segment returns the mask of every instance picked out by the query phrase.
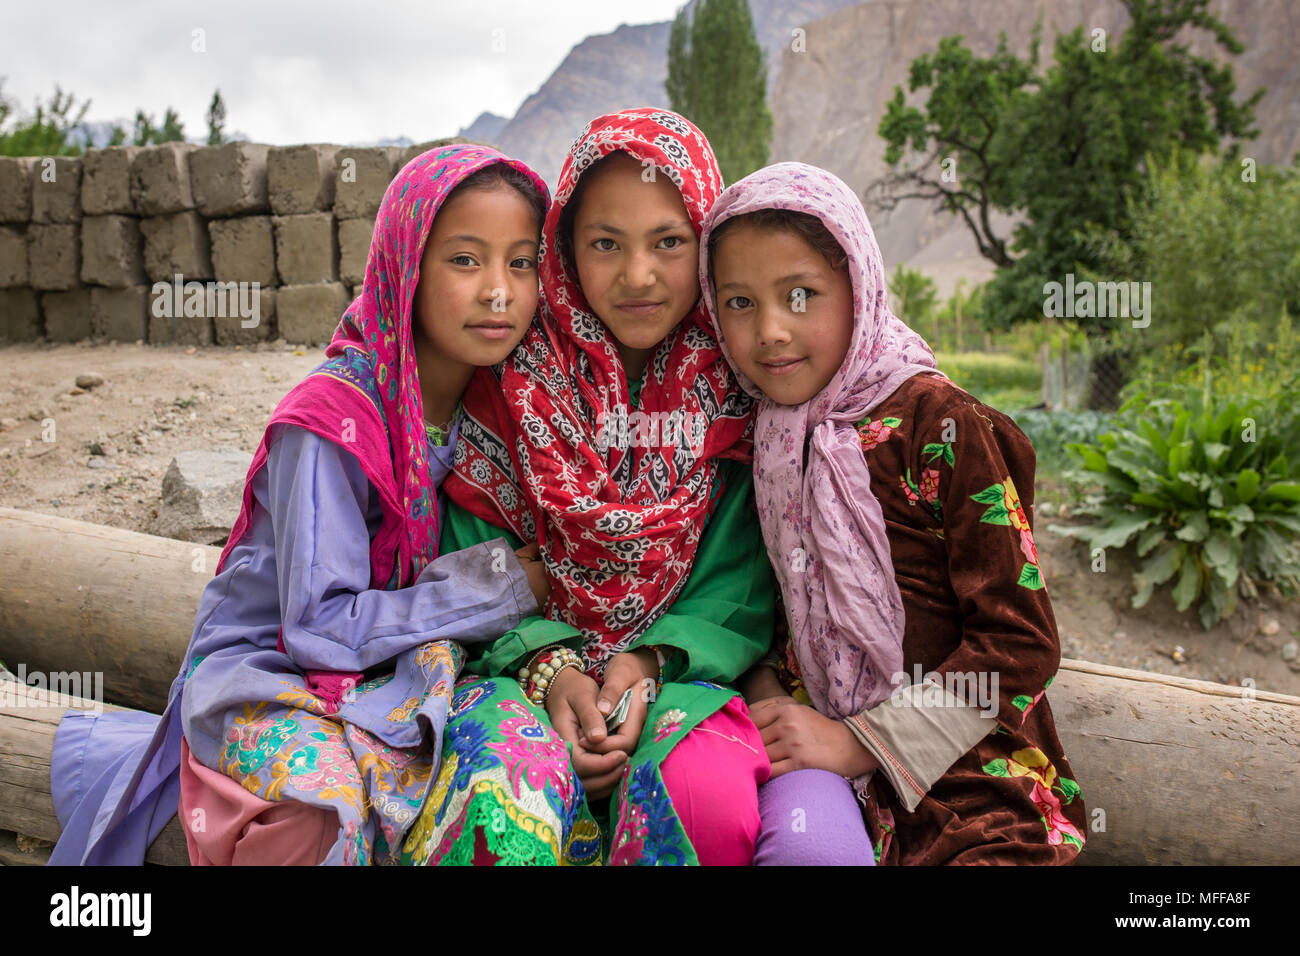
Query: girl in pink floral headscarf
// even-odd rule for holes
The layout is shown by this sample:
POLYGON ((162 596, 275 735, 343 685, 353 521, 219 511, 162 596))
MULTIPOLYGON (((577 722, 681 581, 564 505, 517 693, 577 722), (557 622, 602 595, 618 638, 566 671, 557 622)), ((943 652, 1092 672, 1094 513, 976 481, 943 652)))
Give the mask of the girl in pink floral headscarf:
POLYGON ((747 692, 774 771, 763 793, 758 862, 847 862, 845 848, 865 845, 846 779, 854 783, 875 848, 855 862, 950 863, 997 862, 1070 863, 1082 846, 1084 811, 1043 695, 1059 663, 1059 644, 1030 529, 1034 451, 1010 418, 972 398, 941 375, 927 343, 889 311, 883 262, 861 202, 849 187, 826 171, 798 163, 780 163, 758 171, 726 190, 709 212, 701 238, 701 287, 725 354, 745 390, 758 399, 754 449, 755 491, 764 537, 788 612, 789 646, 783 658, 752 676, 747 692), (804 809, 807 827, 797 838, 786 838, 791 807, 804 809))

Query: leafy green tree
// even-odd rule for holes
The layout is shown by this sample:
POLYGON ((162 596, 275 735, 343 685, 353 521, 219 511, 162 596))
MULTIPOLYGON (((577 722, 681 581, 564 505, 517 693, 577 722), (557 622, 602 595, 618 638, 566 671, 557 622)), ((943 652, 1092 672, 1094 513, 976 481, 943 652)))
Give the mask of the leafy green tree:
POLYGON ((766 102, 766 69, 763 52, 756 39, 747 0, 700 0, 690 21, 684 6, 671 26, 668 56, 668 77, 664 84, 672 109, 694 122, 710 140, 725 181, 732 183, 768 163, 774 121, 766 102))
MULTIPOLYGON (((977 58, 957 36, 941 39, 938 50, 911 63, 909 90, 930 90, 924 107, 909 106, 898 87, 879 128, 893 173, 872 187, 875 200, 887 206, 904 198, 924 198, 963 218, 982 254, 999 267, 985 294, 981 318, 988 327, 1005 328, 1016 322, 1043 318, 1044 284, 1103 266, 1089 237, 1099 229, 1127 239, 1133 226, 1129 197, 1145 191, 1147 154, 1166 155, 1174 148, 1234 155, 1239 141, 1254 138, 1254 109, 1264 92, 1263 88, 1236 104, 1232 66, 1190 53, 1184 29, 1208 32, 1222 51, 1235 54, 1244 50, 1229 28, 1208 11, 1208 0, 1123 0, 1131 25, 1118 41, 1078 28, 1055 39, 1053 65, 1041 72, 1038 53, 1042 23, 1036 26, 1027 59, 1010 53, 1004 34, 993 57, 977 58), (991 221, 994 211, 1018 215, 1020 221, 1008 236, 991 221), (915 154, 909 167, 900 167, 909 144, 915 154)), ((1080 323, 1090 334, 1103 335, 1119 327, 1116 316, 1081 318, 1080 323)))
POLYGON ((137 109, 132 136, 132 144, 138 146, 154 145, 169 142, 184 142, 183 124, 174 108, 167 107, 161 127, 153 126, 153 115, 137 109))
POLYGON ((38 102, 31 116, 19 116, 14 102, 6 97, 0 87, 0 155, 25 156, 79 155, 83 150, 75 143, 69 142, 69 134, 84 118, 91 102, 87 100, 77 109, 75 94, 63 92, 56 84, 54 96, 46 103, 38 102), (15 121, 9 126, 11 118, 15 121))
MULTIPOLYGON (((1093 233, 1094 246, 1105 273, 1140 275, 1151 284, 1157 307, 1150 327, 1144 331, 1144 358, 1158 376, 1167 375, 1172 354, 1198 359, 1249 356, 1257 374, 1268 376, 1284 350, 1294 346, 1293 333, 1279 326, 1279 315, 1300 316, 1300 154, 1292 167, 1257 166, 1252 160, 1214 160, 1182 151, 1164 161, 1149 159, 1150 183, 1147 193, 1131 200, 1131 227, 1127 240, 1114 231, 1093 233)), ((1293 374, 1289 357, 1279 373, 1293 374)))
POLYGON ((207 145, 219 145, 225 142, 224 133, 226 114, 226 108, 219 91, 215 90, 207 115, 208 131, 207 145))
POLYGON ((933 318, 937 299, 937 290, 934 281, 918 270, 909 269, 900 263, 888 280, 889 290, 894 299, 894 311, 899 317, 904 319, 911 328, 924 331, 921 327, 923 322, 933 318))

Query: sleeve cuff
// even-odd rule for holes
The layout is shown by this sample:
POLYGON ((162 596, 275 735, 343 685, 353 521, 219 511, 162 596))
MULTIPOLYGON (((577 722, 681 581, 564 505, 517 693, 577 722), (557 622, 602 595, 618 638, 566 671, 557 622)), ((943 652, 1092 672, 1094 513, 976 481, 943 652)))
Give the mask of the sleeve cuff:
POLYGON ((996 722, 980 708, 967 703, 937 684, 929 681, 900 688, 890 698, 868 711, 845 719, 847 725, 857 738, 877 759, 881 769, 907 811, 913 811, 934 783, 963 755, 995 728, 996 722))
POLYGON ((505 562, 505 568, 514 598, 519 619, 540 614, 541 610, 522 565, 503 536, 482 544, 491 558, 495 549, 502 548, 509 555, 505 562))

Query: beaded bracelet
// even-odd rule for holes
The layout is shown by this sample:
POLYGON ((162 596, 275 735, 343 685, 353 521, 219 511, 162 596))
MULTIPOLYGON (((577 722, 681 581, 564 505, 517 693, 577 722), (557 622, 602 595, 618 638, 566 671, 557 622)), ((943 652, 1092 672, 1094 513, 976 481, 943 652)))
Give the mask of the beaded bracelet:
POLYGON ((554 645, 543 649, 535 654, 526 666, 519 671, 519 681, 521 689, 529 700, 537 706, 544 706, 555 679, 560 672, 570 667, 582 668, 581 659, 578 654, 569 648, 562 645, 554 645))

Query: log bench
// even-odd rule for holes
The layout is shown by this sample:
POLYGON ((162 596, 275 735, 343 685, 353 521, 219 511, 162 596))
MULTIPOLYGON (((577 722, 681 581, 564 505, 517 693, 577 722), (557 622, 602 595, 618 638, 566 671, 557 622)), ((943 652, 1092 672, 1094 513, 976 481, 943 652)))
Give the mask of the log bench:
MULTIPOLYGON (((1060 738, 1078 780, 1089 815, 1088 843, 1078 862, 1085 865, 1244 865, 1300 863, 1300 842, 1294 835, 1294 821, 1300 818, 1300 697, 1064 659, 1048 694, 1060 738)), ((103 671, 106 697, 120 703, 160 713, 191 635, 199 594, 215 569, 219 549, 0 507, 0 661, 32 671, 103 671)), ((21 851, 5 833, 53 841, 59 832, 49 791, 49 762, 54 733, 64 710, 45 703, 0 707, 0 862, 42 861, 40 851, 21 851)), ((149 849, 148 862, 187 864, 183 833, 174 819, 149 849)), ((27 688, 28 701, 37 701, 38 690, 27 688)))

